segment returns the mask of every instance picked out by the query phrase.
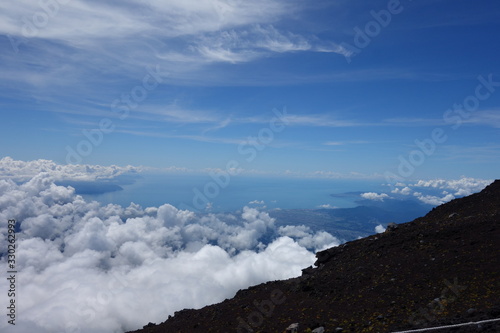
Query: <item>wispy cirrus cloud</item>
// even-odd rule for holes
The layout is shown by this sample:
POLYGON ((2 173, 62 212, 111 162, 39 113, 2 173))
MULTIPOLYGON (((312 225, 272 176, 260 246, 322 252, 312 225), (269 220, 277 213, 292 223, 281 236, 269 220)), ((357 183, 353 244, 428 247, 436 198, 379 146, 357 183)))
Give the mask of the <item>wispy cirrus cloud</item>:
POLYGON ((333 118, 331 115, 325 114, 313 114, 309 115, 290 115, 285 117, 285 121, 291 125, 309 126, 328 127, 346 127, 361 126, 362 124, 354 121, 348 120, 342 120, 333 118))
MULTIPOLYGON (((464 111, 464 116, 460 120, 460 124, 468 124, 485 126, 497 128, 500 128, 500 109, 490 109, 488 110, 480 110, 472 112, 464 111)), ((448 125, 443 118, 418 118, 402 117, 400 118, 389 118, 383 120, 383 124, 387 126, 448 126, 448 125)))
POLYGON ((445 145, 441 147, 443 151, 441 155, 443 160, 456 161, 460 161, 460 163, 471 163, 469 164, 483 163, 489 161, 497 161, 500 154, 500 145, 495 143, 486 143, 482 145, 445 145))
POLYGON ((119 129, 114 132, 137 136, 152 137, 158 138, 173 139, 180 139, 193 141, 213 143, 239 145, 248 143, 248 140, 242 138, 240 139, 234 138, 218 137, 202 135, 189 135, 187 134, 183 135, 171 134, 162 132, 146 131, 140 131, 123 129, 119 129))
POLYGON ((251 3, 239 0, 234 1, 212 0, 202 2, 186 0, 182 1, 177 0, 157 1, 157 0, 117 2, 111 3, 76 0, 57 6, 46 25, 33 23, 38 31, 28 31, 29 25, 25 27, 22 17, 27 17, 29 21, 33 14, 44 9, 38 4, 27 0, 19 0, 14 7, 6 2, 1 5, 3 23, 0 27, 4 32, 14 36, 35 37, 67 41, 77 45, 103 39, 119 37, 136 36, 142 33, 147 33, 153 36, 175 37, 187 35, 194 35, 240 25, 271 21, 288 10, 293 10, 293 4, 280 1, 266 1, 258 0, 251 3), (61 25, 67 28, 60 31, 61 25), (80 40, 73 40, 76 36, 80 40))
POLYGON ((355 144, 366 144, 370 143, 369 141, 361 140, 353 140, 351 141, 328 141, 323 143, 323 145, 330 146, 341 146, 355 144))
MULTIPOLYGON (((260 0, 250 2, 240 1, 209 0, 202 2, 170 0, 161 2, 153 0, 106 3, 74 0, 64 5, 57 4, 47 21, 40 24, 31 18, 40 13, 46 15, 38 3, 22 0, 15 3, 4 3, 0 5, 0 34, 8 36, 10 43, 21 51, 28 49, 36 52, 38 58, 31 60, 44 70, 37 79, 37 73, 30 70, 24 75, 16 75, 17 80, 29 80, 33 84, 43 81, 47 74, 59 71, 60 75, 55 75, 51 79, 59 78, 65 81, 72 79, 76 80, 90 71, 104 70, 109 74, 134 76, 144 64, 159 63, 164 68, 171 71, 173 81, 188 73, 197 72, 204 66, 214 62, 238 63, 251 61, 268 55, 299 51, 324 52, 326 46, 316 47, 314 36, 305 36, 275 27, 272 22, 279 22, 284 15, 299 10, 300 5, 297 1, 287 2, 279 0, 264 1, 260 0)), ((3 54, 2 61, 14 61, 13 54, 3 54)), ((22 54, 20 63, 27 65, 27 54, 22 54)), ((329 49, 334 52, 338 46, 331 44, 329 49)), ((20 72, 27 67, 21 66, 16 72, 20 72)))
MULTIPOLYGON (((140 82, 145 75, 147 66, 157 65, 161 69, 163 81, 160 90, 168 90, 169 86, 205 84, 240 84, 241 77, 233 78, 232 70, 221 70, 220 66, 226 64, 247 63, 274 56, 297 52, 342 52, 334 42, 326 42, 302 31, 293 31, 293 27, 280 24, 287 15, 303 8, 299 1, 273 0, 269 1, 211 0, 200 2, 189 0, 106 2, 75 0, 62 4, 55 2, 56 6, 42 25, 33 20, 34 15, 46 14, 38 2, 22 0, 15 3, 0 3, 0 35, 7 36, 0 39, 0 44, 7 52, 0 53, 1 96, 18 99, 41 111, 79 116, 86 121, 90 118, 117 118, 109 106, 140 82), (31 103, 29 98, 39 103, 31 103)), ((228 126, 256 122, 266 123, 268 119, 250 119, 228 115, 226 110, 199 109, 190 107, 174 92, 167 91, 167 95, 154 101, 146 99, 128 115, 129 120, 178 124, 205 124, 197 133, 213 132, 228 126)), ((315 120, 314 116, 294 117, 289 118, 292 125, 315 126, 322 123, 327 126, 343 126, 348 125, 331 119, 315 120)), ((258 76, 257 81, 269 83, 267 78, 258 76)), ((117 122, 117 127, 126 126, 121 122, 117 122)), ((140 132, 141 123, 135 132, 140 132)))
POLYGON ((437 119, 425 118, 414 118, 407 117, 403 118, 394 118, 384 119, 382 122, 383 125, 388 126, 412 127, 421 126, 442 126, 446 124, 442 118, 441 119, 435 118, 437 119))
POLYGON ((217 62, 227 62, 234 63, 250 61, 260 57, 274 53, 280 53, 306 51, 317 52, 326 52, 342 54, 346 51, 342 47, 332 42, 328 45, 317 44, 316 38, 310 38, 287 31, 281 31, 272 25, 263 25, 257 24, 248 28, 237 30, 222 31, 208 34, 198 38, 192 48, 198 51, 206 60, 217 62))
POLYGON ((497 128, 500 128, 500 109, 495 109, 491 110, 485 110, 477 111, 471 114, 469 118, 462 120, 463 123, 468 124, 485 126, 497 128))

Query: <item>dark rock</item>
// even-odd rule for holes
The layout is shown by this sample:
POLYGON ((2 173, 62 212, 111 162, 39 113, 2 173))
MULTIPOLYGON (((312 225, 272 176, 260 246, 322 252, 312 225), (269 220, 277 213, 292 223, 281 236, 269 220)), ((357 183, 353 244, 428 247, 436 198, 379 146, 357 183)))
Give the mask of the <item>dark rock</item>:
POLYGON ((311 266, 308 267, 304 269, 302 269, 302 275, 309 275, 313 274, 314 270, 315 269, 311 266))
POLYGON ((475 313, 476 311, 477 310, 473 308, 469 308, 467 311, 467 314, 471 315, 475 313))
MULTIPOLYGON (((477 321, 500 317, 500 256, 500 181, 496 181, 481 192, 467 197, 453 200, 434 209, 426 215, 411 222, 397 225, 397 232, 377 234, 377 241, 370 241, 374 236, 349 242, 341 246, 321 251, 316 254, 316 268, 310 267, 304 269, 301 277, 280 281, 270 282, 239 291, 234 298, 196 310, 179 311, 165 322, 137 332, 146 333, 174 332, 178 333, 233 332, 241 325, 239 331, 251 329, 255 332, 283 332, 285 326, 292 322, 299 322, 312 329, 317 321, 328 332, 359 332, 368 330, 372 332, 391 332, 477 321), (364 327, 370 321, 370 327, 364 327)), ((469 333, 478 331, 478 324, 462 328, 440 330, 440 333, 469 333)), ((500 332, 500 322, 480 324, 482 332, 490 333, 500 332)))
POLYGON ((394 230, 398 229, 398 225, 396 223, 392 222, 387 225, 386 232, 396 231, 394 230))

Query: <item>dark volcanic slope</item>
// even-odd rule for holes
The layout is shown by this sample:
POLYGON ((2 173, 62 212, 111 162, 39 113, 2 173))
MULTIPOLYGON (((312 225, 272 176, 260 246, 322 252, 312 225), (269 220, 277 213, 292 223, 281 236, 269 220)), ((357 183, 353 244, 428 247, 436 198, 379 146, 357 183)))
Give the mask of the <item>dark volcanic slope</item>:
MULTIPOLYGON (((500 317, 500 181, 497 180, 481 192, 464 198, 454 200, 434 209, 426 216, 407 223, 398 225, 397 229, 358 240, 318 253, 317 268, 305 269, 301 277, 288 280, 271 282, 240 291, 233 299, 198 310, 182 310, 165 322, 156 326, 152 325, 136 332, 271 332, 283 332, 291 323, 299 323, 299 332, 306 332, 319 326, 324 326, 326 332, 388 332, 468 322, 500 317)), ((431 332, 500 332, 500 321, 460 328, 436 330, 431 332)))

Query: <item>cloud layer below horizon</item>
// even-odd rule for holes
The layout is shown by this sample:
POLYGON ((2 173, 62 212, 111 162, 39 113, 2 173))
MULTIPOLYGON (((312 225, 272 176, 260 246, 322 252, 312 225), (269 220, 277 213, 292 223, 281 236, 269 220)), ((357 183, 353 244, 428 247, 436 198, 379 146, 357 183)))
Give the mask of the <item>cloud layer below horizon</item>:
MULTIPOLYGON (((140 173, 143 169, 130 166, 59 165, 49 160, 40 160, 25 162, 3 157, 0 161, 0 222, 15 218, 21 225, 17 235, 18 311, 20 315, 15 327, 15 333, 42 332, 120 332, 136 329, 149 322, 162 322, 168 315, 184 308, 199 308, 234 296, 237 290, 267 281, 294 277, 300 275, 302 269, 315 263, 315 251, 340 244, 340 240, 326 232, 303 225, 275 225, 275 220, 260 208, 244 207, 241 212, 218 214, 212 213, 198 214, 192 211, 179 209, 167 203, 156 207, 142 207, 133 203, 127 207, 111 204, 103 205, 77 195, 72 187, 55 185, 61 181, 90 181, 110 180, 132 173, 140 173)), ((467 178, 456 180, 422 180, 409 183, 399 183, 385 193, 368 192, 361 194, 362 199, 380 201, 405 198, 412 198, 431 204, 438 204, 456 197, 480 191, 492 181, 467 178), (430 189, 444 197, 428 195, 430 189)), ((8 290, 7 279, 0 279, 0 290, 8 290)), ((5 320, 0 325, 2 332, 12 328, 5 320)), ((0 244, 0 255, 7 252, 6 241, 0 244)), ((0 266, 7 267, 6 256, 1 255, 0 266)), ((0 234, 6 240, 7 228, 1 227, 0 234)), ((380 224, 375 231, 382 232, 384 227, 380 224)))
MULTIPOLYGON (((291 226, 276 228, 273 219, 265 212, 244 206, 241 214, 208 214, 200 215, 165 204, 158 207, 143 208, 135 204, 125 207, 86 201, 70 187, 57 186, 49 172, 42 172, 25 183, 17 184, 12 179, 0 179, 0 220, 17 219, 21 230, 17 235, 17 267, 18 273, 17 300, 19 317, 14 332, 120 332, 139 328, 149 322, 161 322, 170 314, 184 308, 197 308, 233 297, 237 290, 271 280, 284 279, 300 275, 301 269, 312 264, 315 259, 313 251, 340 244, 339 240, 325 232, 313 232, 305 226, 291 226)), ((7 279, 1 279, 0 290, 8 290, 7 279)), ((2 320, 0 328, 3 332, 12 327, 2 320)), ((0 252, 6 254, 6 243, 2 242, 0 252)), ((0 261, 2 267, 8 266, 4 255, 0 261)), ((1 228, 1 235, 6 238, 6 228, 1 228)))

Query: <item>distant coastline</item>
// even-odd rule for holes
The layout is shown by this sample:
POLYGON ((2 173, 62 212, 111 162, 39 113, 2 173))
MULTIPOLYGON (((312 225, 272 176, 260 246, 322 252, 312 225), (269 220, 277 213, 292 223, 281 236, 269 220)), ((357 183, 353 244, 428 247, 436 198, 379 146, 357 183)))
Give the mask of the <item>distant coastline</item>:
POLYGON ((88 182, 67 181, 63 182, 58 182, 57 185, 64 186, 70 186, 76 189, 74 193, 84 195, 96 195, 114 192, 122 191, 125 189, 119 185, 113 183, 105 182, 88 182))

